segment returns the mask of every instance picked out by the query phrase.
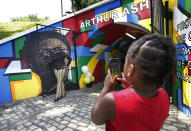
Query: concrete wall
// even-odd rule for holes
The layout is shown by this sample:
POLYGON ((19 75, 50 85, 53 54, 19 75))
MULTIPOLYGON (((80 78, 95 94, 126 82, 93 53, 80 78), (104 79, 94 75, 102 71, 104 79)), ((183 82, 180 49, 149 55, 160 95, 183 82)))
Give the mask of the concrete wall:
MULTIPOLYGON (((109 54, 111 56, 115 55, 120 52, 115 49, 115 43, 117 39, 129 37, 125 33, 127 32, 137 37, 147 34, 151 29, 150 25, 151 23, 151 17, 150 0, 115 0, 111 1, 101 2, 93 6, 76 13, 71 15, 73 17, 67 17, 57 22, 50 24, 50 26, 55 27, 67 28, 72 31, 78 32, 78 36, 76 40, 77 46, 78 71, 79 83, 80 88, 86 87, 86 84, 84 82, 85 74, 81 71, 81 67, 85 65, 89 67, 89 71, 95 78, 95 83, 103 81, 106 74, 108 68, 108 64, 105 60, 105 56, 109 54)), ((7 39, 0 41, 0 103, 33 97, 38 96, 42 90, 42 86, 40 77, 29 69, 21 69, 20 60, 21 60, 20 51, 22 51, 24 45, 26 40, 31 38, 35 34, 42 31, 51 30, 51 28, 48 27, 38 30, 33 29, 7 39)), ((71 40, 71 36, 66 34, 67 39, 69 42, 72 50, 74 50, 74 44, 71 40)), ((72 58, 71 67, 75 67, 75 59, 73 51, 71 54, 72 58)), ((75 82, 75 72, 71 72, 72 77, 71 82, 75 82)))

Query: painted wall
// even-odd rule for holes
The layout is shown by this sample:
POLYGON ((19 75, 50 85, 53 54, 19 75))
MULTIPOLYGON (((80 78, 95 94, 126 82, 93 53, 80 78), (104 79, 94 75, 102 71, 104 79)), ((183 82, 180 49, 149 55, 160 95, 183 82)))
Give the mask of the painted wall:
MULTIPOLYGON (((78 32, 78 36, 76 40, 77 45, 78 75, 80 88, 86 87, 84 82, 85 74, 81 70, 81 66, 87 65, 91 74, 95 77, 95 83, 103 81, 106 74, 108 68, 108 64, 105 60, 105 56, 109 55, 112 56, 116 55, 117 51, 115 48, 115 42, 120 38, 127 37, 124 32, 128 32, 133 35, 139 37, 147 33, 141 30, 151 31, 151 17, 150 0, 116 0, 101 6, 96 7, 96 8, 74 16, 51 25, 53 27, 58 27, 67 28, 73 31, 78 32), (139 30, 131 26, 133 25, 139 25, 139 30)), ((22 51, 25 40, 28 39, 36 33, 37 31, 33 31, 33 32, 18 38, 12 40, 2 44, 0 44, 0 83, 1 81, 0 90, 0 103, 33 97, 38 96, 42 90, 41 81, 40 77, 29 69, 21 69, 20 61, 21 59, 20 52, 22 51)), ((71 46, 71 50, 74 51, 74 45, 69 35, 67 35, 67 39, 71 46)), ((71 68, 75 66, 75 61, 74 52, 71 53, 72 60, 71 64, 71 68)), ((70 72, 71 78, 71 82, 75 82, 75 71, 70 72)), ((51 28, 47 27, 38 31, 51 30, 51 28)))
POLYGON ((189 116, 191 117, 191 76, 190 78, 191 72, 191 54, 190 50, 191 42, 191 8, 190 3, 191 5, 191 0, 170 0, 170 10, 173 11, 173 20, 171 21, 173 26, 171 27, 170 28, 170 35, 172 36, 173 40, 176 45, 176 62, 177 60, 176 71, 174 72, 173 83, 173 91, 172 89, 173 104, 178 105, 179 108, 189 116))

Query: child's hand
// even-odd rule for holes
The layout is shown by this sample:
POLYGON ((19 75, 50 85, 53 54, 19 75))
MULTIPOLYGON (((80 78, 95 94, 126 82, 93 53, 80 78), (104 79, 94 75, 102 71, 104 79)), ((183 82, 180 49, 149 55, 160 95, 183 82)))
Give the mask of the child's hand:
POLYGON ((117 80, 121 82, 121 86, 124 88, 126 88, 130 86, 130 84, 124 76, 124 73, 122 73, 122 78, 117 78, 117 80))
POLYGON ((113 78, 112 79, 112 75, 109 69, 108 72, 104 82, 104 88, 110 89, 110 92, 115 86, 117 81, 115 80, 117 80, 117 76, 116 76, 113 78))

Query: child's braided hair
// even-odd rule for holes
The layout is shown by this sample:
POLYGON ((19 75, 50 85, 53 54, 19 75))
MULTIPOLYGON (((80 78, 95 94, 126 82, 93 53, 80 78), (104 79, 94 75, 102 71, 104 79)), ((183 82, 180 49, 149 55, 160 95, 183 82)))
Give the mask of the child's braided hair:
POLYGON ((175 64, 175 46, 172 41, 169 37, 165 37, 161 35, 158 35, 154 34, 152 35, 146 35, 137 40, 133 42, 129 49, 127 53, 126 59, 129 63, 133 63, 135 67, 136 70, 138 70, 138 76, 143 80, 148 83, 154 84, 161 85, 164 79, 165 78, 170 74, 175 64))

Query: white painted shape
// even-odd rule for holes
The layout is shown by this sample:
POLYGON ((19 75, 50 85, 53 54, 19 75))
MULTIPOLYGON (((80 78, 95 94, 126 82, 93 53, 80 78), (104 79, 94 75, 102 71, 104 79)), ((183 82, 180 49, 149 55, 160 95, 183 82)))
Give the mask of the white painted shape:
POLYGON ((123 18, 122 14, 118 14, 119 17, 116 19, 114 19, 114 23, 119 24, 117 23, 123 22, 127 23, 127 17, 125 15, 123 18))
POLYGON ((108 47, 107 45, 99 44, 95 45, 92 49, 91 47, 90 52, 97 52, 101 49, 103 49, 103 50, 108 47))
POLYGON ((71 65, 70 63, 69 68, 68 79, 71 80, 72 80, 72 74, 71 69, 71 65))
POLYGON ((189 46, 191 46, 191 41, 189 39, 189 34, 190 36, 189 32, 191 31, 191 26, 189 25, 190 26, 186 29, 180 30, 182 31, 177 30, 177 25, 181 23, 182 21, 186 22, 185 21, 188 17, 183 14, 175 5, 174 7, 174 27, 176 31, 177 31, 180 36, 184 34, 186 34, 185 41, 185 43, 189 46))
POLYGON ((22 73, 26 73, 31 72, 31 69, 21 69, 21 64, 20 60, 14 60, 16 61, 11 61, 11 62, 7 68, 4 74, 14 74, 12 73, 16 74, 15 73, 17 74, 22 73))
MULTIPOLYGON (((177 24, 178 24, 183 21, 184 21, 189 17, 185 16, 174 4, 174 27, 176 30, 177 32, 177 24)), ((179 33, 179 32, 178 31, 178 33, 179 33)))

